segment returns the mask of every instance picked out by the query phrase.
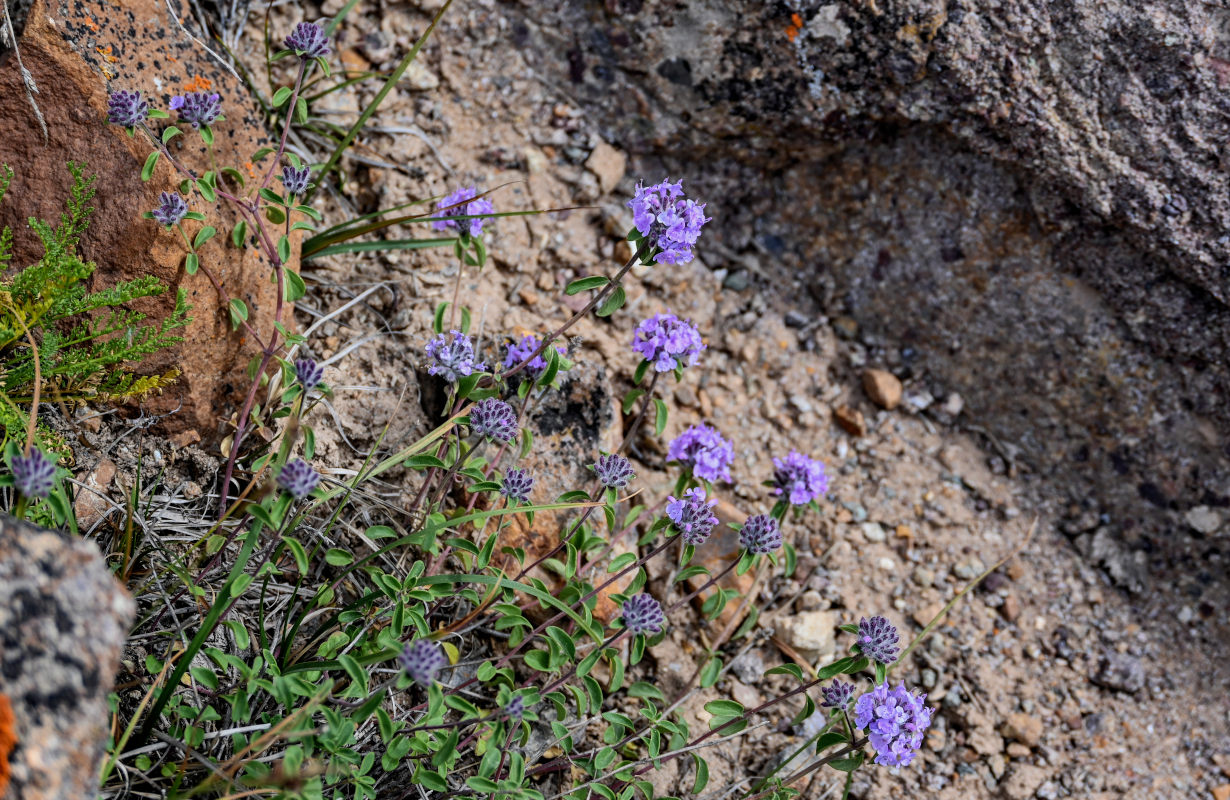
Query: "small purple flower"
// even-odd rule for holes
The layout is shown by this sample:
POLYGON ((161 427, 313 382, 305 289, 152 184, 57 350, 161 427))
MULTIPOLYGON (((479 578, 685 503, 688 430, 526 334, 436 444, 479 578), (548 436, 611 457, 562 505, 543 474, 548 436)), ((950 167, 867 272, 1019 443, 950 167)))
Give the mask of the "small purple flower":
POLYGON ((667 372, 686 366, 696 365, 700 352, 707 348, 697 328, 688 320, 682 320, 670 312, 663 314, 657 314, 643 321, 634 332, 632 349, 653 365, 656 372, 667 372))
POLYGON ((439 333, 426 345, 426 354, 434 361, 428 368, 428 374, 441 376, 450 383, 456 383, 460 378, 485 369, 485 363, 476 360, 473 343, 470 338, 458 330, 453 330, 449 334, 439 333))
POLYGON ((152 211, 153 219, 169 228, 182 220, 188 211, 187 203, 178 192, 164 192, 160 193, 160 202, 158 207, 152 211))
MULTIPOLYGON (((475 187, 464 187, 448 195, 436 205, 442 212, 440 216, 452 217, 490 214, 494 212, 494 206, 487 198, 480 198, 466 203, 478 194, 475 187)), ((485 221, 482 217, 472 219, 439 219, 433 222, 433 229, 440 230, 451 229, 467 233, 474 238, 480 235, 485 221)))
POLYGON ((930 725, 933 709, 924 705, 926 695, 910 693, 903 685, 890 690, 886 682, 859 697, 855 705, 855 723, 859 729, 867 729, 870 743, 876 752, 875 763, 893 767, 906 766, 911 762, 921 746, 924 734, 930 725))
POLYGON ((302 59, 307 60, 324 57, 330 54, 329 40, 320 26, 314 23, 301 22, 296 25, 293 31, 284 41, 285 48, 296 52, 302 59))
POLYGON ((604 487, 620 489, 625 488, 635 477, 629 460, 620 454, 605 454, 600 456, 592 466, 600 482, 604 487))
POLYGON ((148 103, 141 95, 139 91, 118 90, 110 94, 108 105, 108 119, 110 123, 128 128, 134 127, 142 123, 148 116, 150 108, 148 103))
POLYGON ((703 544, 711 534, 719 520, 711 511, 717 504, 717 499, 707 500, 705 490, 699 487, 695 487, 684 492, 681 500, 668 495, 666 509, 667 515, 681 535, 686 543, 696 546, 703 544))
POLYGON ((785 459, 774 458, 774 494, 779 496, 785 494, 792 505, 805 505, 813 500, 821 497, 827 492, 828 482, 824 464, 792 450, 785 459))
POLYGON ((822 707, 846 710, 851 703, 855 689, 854 685, 837 679, 829 686, 822 688, 823 701, 822 707))
POLYGON ((54 486, 56 471, 55 464, 39 448, 31 448, 29 456, 18 455, 13 457, 11 466, 14 485, 18 492, 29 498, 47 498, 54 486))
POLYGON ((656 634, 662 632, 665 622, 665 616, 661 606, 653 597, 641 592, 625 601, 622 606, 622 614, 624 625, 632 634, 656 634))
POLYGON ((179 120, 192 124, 194 128, 211 125, 221 114, 220 95, 216 93, 211 94, 203 92, 190 92, 184 95, 176 95, 170 102, 170 109, 179 111, 179 120))
POLYGON ((469 415, 469 422, 471 430, 474 434, 503 443, 511 442, 515 437, 519 429, 516 412, 507 402, 490 397, 480 401, 473 406, 469 415))
POLYGON ((704 217, 704 204, 698 204, 689 199, 683 199, 682 183, 672 183, 667 180, 647 188, 638 184, 635 195, 627 204, 632 210, 635 226, 649 246, 661 250, 655 256, 656 263, 677 264, 690 262, 693 258, 693 248, 700 234, 702 226, 711 219, 704 217))
POLYGON ((290 165, 285 165, 282 170, 281 180, 288 194, 293 195, 301 195, 305 193, 310 184, 311 171, 309 166, 305 165, 298 169, 290 165))
POLYGON ((290 461, 282 467, 277 476, 277 483, 295 499, 302 499, 308 496, 319 484, 321 477, 309 464, 299 458, 290 461))
POLYGON ((520 721, 522 718, 526 709, 524 697, 521 695, 516 695, 504 707, 503 712, 510 720, 520 721))
POLYGON ((896 628, 883 616, 874 616, 869 619, 861 617, 858 628, 858 644, 862 653, 873 660, 883 664, 891 664, 897 660, 899 648, 899 636, 896 628))
POLYGON ((413 643, 408 643, 398 657, 399 664, 414 681, 425 687, 433 683, 438 672, 448 665, 448 660, 439 644, 429 639, 416 639, 413 643))
POLYGON ((731 481, 730 466, 733 460, 733 445, 714 428, 702 422, 687 429, 669 444, 668 459, 691 467, 694 475, 710 481, 731 481))
POLYGON ((507 498, 510 502, 526 502, 534 484, 534 479, 526 469, 510 468, 505 473, 500 490, 500 494, 507 498))
MULTIPOLYGON (((536 336, 527 334, 516 344, 511 343, 507 345, 507 353, 503 363, 504 369, 509 369, 521 363, 535 352, 541 346, 541 340, 536 336)), ((549 365, 544 356, 545 352, 535 357, 527 364, 526 368, 532 375, 539 375, 549 365)), ((562 344, 557 343, 554 348, 562 357, 566 352, 566 347, 562 344)))
POLYGON ((761 514, 749 517, 740 530, 740 545, 753 554, 758 555, 768 554, 777 550, 782 546, 782 539, 780 530, 777 520, 768 515, 761 514))
POLYGON ((310 390, 321 384, 323 380, 323 367, 314 360, 309 358, 297 359, 294 363, 297 379, 303 386, 305 390, 310 390))

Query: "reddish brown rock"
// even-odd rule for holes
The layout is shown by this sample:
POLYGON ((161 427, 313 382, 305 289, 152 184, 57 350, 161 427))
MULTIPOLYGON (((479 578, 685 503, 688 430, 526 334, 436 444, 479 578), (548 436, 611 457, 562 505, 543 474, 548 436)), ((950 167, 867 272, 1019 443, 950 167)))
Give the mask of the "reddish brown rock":
POLYGON ((890 410, 894 409, 902 400, 903 388, 899 379, 891 373, 877 369, 867 369, 863 374, 863 387, 872 401, 883 408, 890 410))
MULTIPOLYGON (((159 192, 174 189, 180 181, 169 162, 161 160, 148 184, 141 181, 140 172, 151 145, 140 136, 130 139, 122 129, 106 124, 108 90, 140 89, 153 106, 165 109, 171 97, 193 89, 220 93, 226 120, 215 124, 217 164, 236 166, 250 178, 258 175, 257 166, 248 163, 254 151, 268 143, 256 106, 238 79, 219 65, 168 16, 168 7, 157 0, 122 0, 118 2, 40 0, 31 8, 20 44, 22 59, 40 89, 36 99, 51 133, 46 144, 22 91, 15 58, 0 67, 0 95, 9 98, 8 113, 0 116, 0 163, 8 163, 15 173, 11 189, 0 209, 0 224, 13 227, 16 265, 26 266, 41 254, 36 238, 25 222, 30 215, 57 220, 72 183, 66 161, 84 162, 89 173, 99 174, 93 220, 81 243, 82 257, 99 265, 89 287, 95 290, 143 275, 153 275, 172 288, 167 294, 132 304, 157 322, 173 309, 176 288, 183 287, 193 308, 183 345, 147 358, 137 371, 150 374, 178 368, 183 374, 175 385, 145 404, 157 413, 180 409, 163 423, 170 432, 196 430, 206 442, 219 438, 222 420, 236 412, 248 384, 243 371, 256 347, 231 331, 225 308, 204 275, 187 276, 182 269, 185 248, 178 236, 139 216, 156 205, 159 192)), ((276 297, 268 266, 252 248, 239 252, 229 244, 229 233, 238 216, 224 204, 213 211, 199 197, 190 203, 221 233, 201 249, 201 260, 212 267, 231 296, 245 300, 258 331, 269 330, 276 297)), ((199 137, 192 134, 172 140, 173 153, 190 167, 207 164, 199 137)))
POLYGON ((854 436, 863 436, 866 432, 866 424, 862 412, 847 405, 843 405, 836 408, 833 413, 836 421, 846 432, 854 436))

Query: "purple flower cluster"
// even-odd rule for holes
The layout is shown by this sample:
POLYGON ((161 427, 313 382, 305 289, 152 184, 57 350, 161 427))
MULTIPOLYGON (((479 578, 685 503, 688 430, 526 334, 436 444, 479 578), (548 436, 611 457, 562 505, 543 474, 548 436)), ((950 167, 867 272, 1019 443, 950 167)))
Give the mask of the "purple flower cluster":
POLYGON ((873 660, 883 664, 891 664, 897 660, 899 649, 899 636, 896 628, 883 616, 874 616, 869 619, 861 617, 858 628, 858 644, 862 653, 873 660))
POLYGON ((678 264, 690 262, 694 256, 692 249, 700 235, 701 227, 710 220, 704 216, 703 210, 705 206, 689 199, 684 199, 681 183, 672 183, 667 180, 647 188, 638 184, 635 195, 627 204, 633 211, 634 225, 649 246, 660 251, 654 256, 657 263, 678 264))
POLYGON ((775 495, 786 495, 792 505, 804 505, 824 495, 828 488, 828 481, 823 463, 792 450, 785 459, 773 458, 775 495))
POLYGON ((656 372, 666 372, 695 364, 700 354, 706 347, 697 328, 688 320, 682 320, 670 312, 663 314, 657 314, 643 321, 634 332, 632 349, 652 364, 656 372))
POLYGON ((158 207, 151 212, 154 219, 169 228, 182 220, 188 211, 187 203, 178 192, 164 192, 160 194, 158 207))
POLYGON ((534 479, 526 469, 510 468, 505 473, 500 490, 500 494, 507 498, 510 502, 526 502, 534 484, 534 479))
POLYGON ((624 625, 632 634, 656 634, 662 631, 665 623, 665 616, 661 606, 653 597, 641 592, 625 601, 622 606, 622 614, 624 625))
POLYGON ((302 59, 307 60, 324 57, 330 54, 329 40, 320 26, 314 23, 299 22, 293 31, 284 41, 285 48, 296 52, 302 59))
POLYGON ((508 403, 491 397, 480 401, 473 406, 469 415, 469 422, 471 430, 474 434, 503 443, 511 442, 519 430, 516 412, 508 403))
POLYGON ((922 744, 924 734, 930 724, 933 710, 924 705, 926 694, 913 694, 902 685, 890 690, 886 682, 858 698, 855 707, 855 724, 861 729, 866 729, 872 746, 876 751, 875 763, 893 767, 906 766, 911 762, 922 744))
POLYGON ((428 374, 441 376, 450 383, 456 383, 460 378, 485 369, 485 364, 476 359, 472 340, 459 330, 452 330, 447 334, 439 333, 426 345, 426 355, 434 361, 428 368, 428 374))
MULTIPOLYGON (((494 206, 487 198, 480 198, 466 203, 478 194, 475 187, 464 187, 448 195, 436 205, 438 209, 444 212, 440 216, 447 217, 471 216, 494 213, 494 206)), ((481 218, 472 219, 439 219, 433 222, 433 229, 440 230, 451 229, 477 237, 481 234, 485 220, 481 218)))
POLYGON ((323 367, 314 360, 309 358, 297 359, 294 363, 297 380, 301 383, 305 390, 310 390, 321 384, 323 380, 323 367))
POLYGON ((850 683, 839 680, 835 680, 830 686, 823 687, 821 691, 824 699, 821 705, 826 708, 847 709, 853 698, 855 687, 850 683))
POLYGON ((220 95, 216 93, 211 94, 203 92, 190 92, 183 95, 175 95, 169 103, 170 109, 179 111, 179 120, 192 124, 194 128, 211 125, 221 114, 220 95))
MULTIPOLYGON (((541 345, 541 339, 531 334, 527 334, 517 343, 511 343, 507 345, 507 353, 503 363, 504 369, 509 369, 521 363, 531 356, 541 345)), ((534 357, 527 365, 526 369, 533 375, 538 375, 549 365, 544 356, 545 352, 534 357)), ((562 344, 556 343, 555 348, 560 355, 565 355, 566 347, 562 344)))
POLYGON ((778 521, 771 516, 762 514, 749 517, 740 530, 740 544, 743 548, 756 555, 764 555, 778 550, 782 545, 782 538, 778 521))
POLYGON ((294 459, 285 464, 277 474, 277 483, 296 499, 302 499, 308 496, 319 484, 321 477, 309 464, 300 459, 294 459))
POLYGON ((29 456, 14 455, 11 465, 14 485, 18 492, 29 498, 47 498, 54 486, 56 471, 55 464, 39 448, 31 448, 29 456))
POLYGON ((519 721, 522 719, 526 708, 525 703, 524 696, 518 695, 512 698, 504 707, 503 712, 509 719, 519 721))
POLYGON ((110 123, 124 127, 131 128, 141 124, 148 116, 150 109, 148 102, 143 99, 139 91, 118 90, 110 94, 108 105, 108 119, 110 123))
POLYGON ((400 665, 415 682, 425 687, 430 685, 435 679, 439 671, 448 665, 448 660, 439 644, 429 639, 416 639, 413 643, 408 643, 398 657, 400 665))
POLYGON ((668 450, 668 460, 676 461, 690 467, 696 476, 711 481, 731 481, 730 466, 733 460, 733 445, 714 428, 702 422, 687 429, 670 443, 668 450))
POLYGON ((311 171, 309 166, 305 165, 298 169, 290 165, 285 165, 282 170, 281 180, 287 193, 291 195, 301 195, 305 193, 310 184, 311 171))
POLYGON ((619 454, 605 454, 599 456, 596 462, 592 465, 596 475, 603 487, 621 489, 627 486, 635 477, 630 463, 627 458, 619 454))
POLYGON ((685 542, 694 546, 699 546, 707 540, 719 520, 711 511, 717 504, 717 499, 707 500, 705 489, 697 487, 685 491, 682 498, 677 499, 672 496, 667 497, 666 513, 676 529, 680 532, 685 542))

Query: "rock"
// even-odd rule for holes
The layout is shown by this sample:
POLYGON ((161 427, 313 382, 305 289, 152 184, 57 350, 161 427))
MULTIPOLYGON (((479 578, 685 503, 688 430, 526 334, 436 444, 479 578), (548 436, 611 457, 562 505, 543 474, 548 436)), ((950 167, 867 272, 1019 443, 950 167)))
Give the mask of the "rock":
POLYGON ((1215 786, 1211 791, 1214 800, 1230 800, 1230 783, 1215 786))
POLYGON ((946 745, 946 732, 944 729, 932 726, 927 732, 925 738, 925 743, 930 750, 937 752, 943 750, 946 745))
POLYGON ((985 571, 985 564, 977 556, 971 556, 958 563, 953 569, 953 574, 958 578, 962 580, 969 581, 973 580, 985 571))
POLYGON ((813 664, 819 659, 835 653, 835 631, 839 621, 835 613, 827 610, 820 610, 799 613, 786 618, 778 623, 778 632, 784 642, 813 664))
POLYGON ((863 522, 861 527, 864 538, 869 542, 880 543, 886 541, 886 535, 884 529, 879 523, 873 522, 863 522))
POLYGON ((998 781, 1003 775, 1007 766, 1005 757, 1001 752, 988 756, 986 760, 988 767, 993 777, 998 781))
POLYGON ((1010 713, 1001 728, 1002 734, 1007 738, 1016 740, 1032 748, 1037 746, 1043 733, 1043 724, 1041 720, 1028 714, 1020 712, 1010 713))
POLYGON ((1205 535, 1215 534, 1222 524, 1222 520, 1219 512, 1207 506, 1198 506, 1188 510, 1184 516, 1185 522, 1194 530, 1205 535))
POLYGON ((853 436, 863 436, 866 432, 866 425, 862 412, 847 405, 843 405, 834 409, 834 418, 841 427, 853 436))
POLYGON ((864 371, 862 379, 864 388, 871 400, 884 409, 893 410, 901 401, 903 390, 900 380, 890 372, 877 369, 868 369, 864 371))
POLYGON ((95 796, 100 765, 109 731, 108 697, 135 609, 131 597, 116 583, 97 548, 88 542, 0 515, 0 696, 8 695, 18 747, 11 753, 8 797, 18 800, 52 800, 95 796))
POLYGON ((1015 764, 1007 778, 1001 784, 1003 796, 1009 800, 1029 800, 1046 779, 1047 773, 1042 769, 1036 766, 1028 764, 1015 764))
POLYGON ((1146 680, 1146 672, 1141 660, 1132 656, 1111 651, 1106 653, 1101 659, 1099 667, 1092 677, 1094 683, 1112 690, 1134 693, 1144 687, 1146 680))
POLYGON ((1017 759, 1029 757, 1033 752, 1030 748, 1018 742, 1010 742, 1006 748, 1006 752, 1010 758, 1017 759))
POLYGON ((766 669, 762 655, 759 650, 751 650, 744 653, 731 662, 730 669, 741 682, 750 685, 755 685, 757 681, 762 680, 766 669))
MULTIPOLYGON (((165 108, 168 96, 193 88, 220 93, 226 120, 214 126, 216 162, 242 168, 259 147, 271 144, 261 124, 262 115, 246 86, 187 36, 167 33, 178 28, 160 0, 123 0, 119 2, 40 0, 30 11, 20 45, 23 62, 39 86, 38 103, 51 134, 46 146, 21 88, 15 58, 0 67, 0 96, 24 98, 0 118, 0 162, 12 165, 15 175, 7 197, 0 205, 0 226, 11 225, 14 235, 14 264, 31 264, 41 251, 26 218, 58 219, 72 182, 64 162, 75 159, 99 176, 91 223, 79 246, 84 258, 99 264, 87 287, 96 290, 122 281, 152 275, 171 288, 165 294, 131 304, 156 324, 172 311, 178 287, 186 290, 193 320, 183 332, 183 344, 147 357, 136 369, 143 374, 161 374, 177 367, 183 375, 161 395, 146 399, 145 410, 156 414, 179 410, 159 423, 168 434, 195 428, 210 442, 219 439, 222 419, 237 411, 249 384, 244 371, 256 345, 231 330, 229 316, 205 275, 188 276, 181 268, 186 251, 180 238, 139 215, 156 206, 159 192, 174 189, 181 179, 165 158, 160 160, 150 181, 143 183, 139 174, 151 147, 141 136, 130 139, 122 129, 107 123, 107 87, 140 90, 158 107, 165 108), (92 20, 130 20, 121 24, 96 24, 92 20)), ((190 208, 205 212, 220 234, 201 248, 201 260, 219 275, 231 296, 245 300, 260 331, 270 329, 276 289, 256 248, 236 249, 228 243, 239 214, 223 203, 215 209, 195 198, 190 208)), ((198 136, 177 137, 177 157, 192 166, 208 165, 209 158, 198 136)), ((297 234, 290 264, 297 269, 297 234)), ((198 224, 189 222, 190 236, 198 224)), ((183 24, 193 27, 190 14, 183 24)))
POLYGON ((913 581, 919 586, 925 588, 929 587, 934 583, 935 575, 933 570, 922 566, 918 566, 913 571, 911 576, 913 581))
POLYGON ((1019 617, 1021 610, 1021 605, 1015 594, 1003 597, 1003 602, 999 609, 1000 613, 1007 622, 1011 623, 1015 623, 1019 617))
POLYGON ((597 145, 590 154, 585 163, 585 167, 598 178, 600 188, 605 195, 613 192, 624 176, 627 164, 627 156, 621 151, 600 140, 597 145))
POLYGON ((439 78, 425 65, 416 59, 407 68, 398 83, 399 87, 413 91, 429 91, 438 88, 440 84, 439 78))
POLYGON ((110 507, 106 493, 116 474, 116 464, 109 459, 103 459, 94 468, 82 481, 83 486, 78 488, 74 508, 78 528, 84 532, 91 530, 105 515, 110 507))
POLYGON ((912 613, 912 618, 920 628, 925 628, 943 608, 943 602, 937 602, 918 608, 912 613))

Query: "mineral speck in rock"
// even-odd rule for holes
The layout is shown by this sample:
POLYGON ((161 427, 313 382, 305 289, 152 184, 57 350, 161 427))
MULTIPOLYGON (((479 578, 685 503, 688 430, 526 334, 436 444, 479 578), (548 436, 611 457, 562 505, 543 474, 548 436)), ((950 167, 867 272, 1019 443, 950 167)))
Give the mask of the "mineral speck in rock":
POLYGON ((1144 687, 1146 678, 1145 669, 1140 659, 1126 654, 1110 652, 1102 657, 1098 668, 1092 677, 1094 683, 1113 690, 1134 693, 1144 687))

